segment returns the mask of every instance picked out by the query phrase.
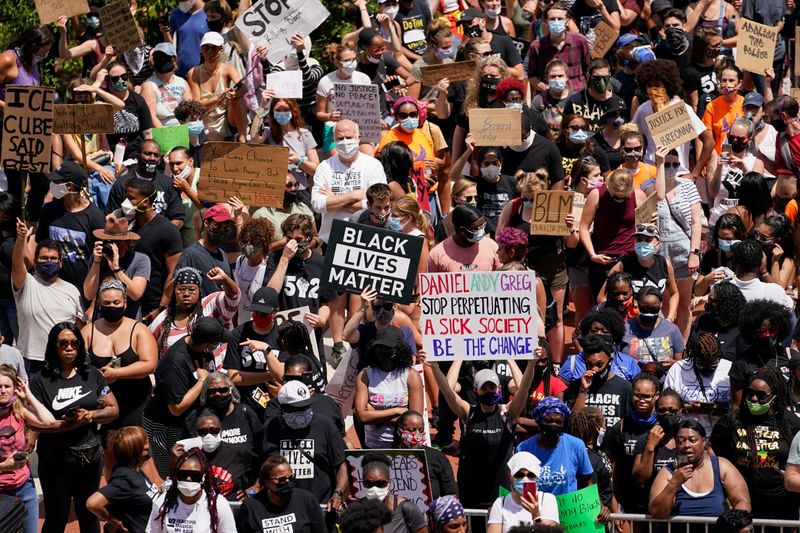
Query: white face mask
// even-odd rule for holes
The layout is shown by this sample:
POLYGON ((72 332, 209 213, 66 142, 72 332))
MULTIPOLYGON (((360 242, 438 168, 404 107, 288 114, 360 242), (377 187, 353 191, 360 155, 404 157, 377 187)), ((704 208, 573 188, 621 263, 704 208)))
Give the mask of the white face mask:
POLYGON ((395 18, 399 11, 399 6, 392 6, 384 9, 383 12, 385 14, 391 18, 395 18))
POLYGON ((367 499, 371 499, 380 501, 384 501, 388 495, 389 491, 389 487, 388 486, 384 488, 374 487, 370 487, 366 489, 366 495, 367 499))
POLYGON ((359 139, 343 139, 335 142, 335 146, 340 156, 344 157, 346 159, 351 159, 357 154, 359 146, 359 139))
POLYGON ((136 211, 135 207, 130 200, 126 198, 120 206, 120 208, 124 216, 129 219, 134 218, 136 211))
POLYGON ((528 150, 531 146, 534 139, 534 133, 532 130, 526 140, 519 145, 509 146, 510 149, 517 152, 522 152, 528 150))
POLYGON ((184 13, 188 13, 192 8, 194 4, 195 3, 191 0, 187 0, 183 1, 180 1, 178 5, 179 10, 184 13))
POLYGON ((342 72, 349 76, 356 70, 357 66, 357 61, 355 60, 351 60, 343 62, 341 68, 342 72))
POLYGON ((50 186, 50 191, 54 198, 61 199, 67 195, 72 193, 68 188, 67 184, 59 184, 51 181, 50 186))
POLYGON ((178 489, 184 496, 188 497, 192 497, 198 494, 202 488, 201 482, 183 481, 177 481, 178 489))
POLYGON ((222 442, 221 434, 214 435, 210 433, 202 436, 202 448, 204 452, 208 453, 213 452, 219 447, 222 442))
POLYGON ((481 173, 482 177, 490 180, 495 181, 500 176, 500 172, 501 166, 492 164, 487 167, 481 167, 481 173))
POLYGON ((191 171, 190 167, 188 165, 176 176, 175 177, 177 178, 186 179, 189 175, 191 171))

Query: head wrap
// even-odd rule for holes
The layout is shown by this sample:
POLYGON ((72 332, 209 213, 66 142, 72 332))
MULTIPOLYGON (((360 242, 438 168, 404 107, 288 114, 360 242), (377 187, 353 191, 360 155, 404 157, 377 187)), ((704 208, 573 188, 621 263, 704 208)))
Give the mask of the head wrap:
POLYGON ((175 285, 185 285, 183 284, 201 285, 203 276, 199 270, 192 267, 183 267, 176 270, 173 275, 175 285))
POLYGON ((100 285, 98 290, 98 294, 110 289, 116 289, 122 291, 125 296, 126 292, 126 287, 124 283, 116 279, 112 279, 107 281, 106 281, 100 285))
POLYGON ((553 396, 549 396, 539 402, 532 412, 533 419, 538 423, 547 415, 553 413, 557 413, 562 415, 566 424, 571 415, 571 411, 564 402, 553 396))
POLYGON ((411 103, 418 108, 417 109, 420 114, 421 110, 420 102, 415 98, 411 96, 404 96, 397 99, 394 103, 392 108, 393 114, 396 116, 401 106, 407 103, 411 103))
POLYGON ((457 519, 465 516, 465 512, 461 503, 453 495, 446 495, 438 498, 429 505, 430 510, 433 520, 438 524, 445 524, 457 519))

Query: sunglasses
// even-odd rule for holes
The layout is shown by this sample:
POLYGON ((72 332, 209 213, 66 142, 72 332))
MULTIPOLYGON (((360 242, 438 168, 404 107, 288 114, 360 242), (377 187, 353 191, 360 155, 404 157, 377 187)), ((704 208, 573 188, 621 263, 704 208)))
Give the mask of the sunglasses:
POLYGON ((288 182, 285 184, 285 188, 291 190, 300 188, 299 187, 299 183, 297 182, 288 182))
POLYGON ((668 168, 674 168, 676 169, 680 167, 680 162, 672 162, 674 163, 665 162, 664 165, 665 169, 668 168))
POLYGON ((476 196, 465 196, 462 203, 469 203, 473 201, 477 201, 478 197, 476 196))
POLYGON ((266 478, 273 481, 278 484, 285 483, 296 478, 293 474, 289 476, 274 477, 266 478))
POLYGON ((641 151, 643 147, 641 146, 637 146, 635 147, 623 147, 622 149, 625 153, 629 153, 637 151, 641 151))
POLYGON ((374 481, 364 480, 362 483, 365 488, 371 488, 375 487, 380 488, 386 488, 389 484, 389 480, 378 480, 374 481))
POLYGON ((397 114, 397 118, 401 120, 403 119, 410 118, 417 118, 418 116, 418 112, 407 112, 409 113, 403 112, 398 112, 397 114))
POLYGON ((187 481, 202 482, 204 475, 203 471, 185 470, 179 470, 175 475, 175 479, 179 481, 187 481))
POLYGON ((383 303, 385 304, 373 305, 372 308, 374 310, 378 310, 382 309, 386 311, 389 311, 393 309, 394 304, 392 303, 383 303))
POLYGON ((740 137, 728 135, 728 139, 730 142, 745 143, 749 140, 748 137, 740 137))
POLYGON ((589 127, 586 125, 572 125, 567 127, 567 130, 572 132, 576 132, 581 130, 585 130, 589 127))
POLYGON ((644 231, 653 232, 656 230, 656 226, 653 224, 639 224, 637 225, 636 226, 636 231, 640 232, 644 231))
POLYGON ((530 480, 535 480, 537 476, 533 472, 523 473, 522 471, 518 471, 513 475, 514 479, 520 480, 521 479, 526 478, 530 480))
POLYGON ((63 340, 58 340, 57 344, 58 348, 65 349, 70 346, 74 349, 78 349, 82 343, 77 339, 67 340, 61 339, 63 340))
POLYGON ((213 427, 211 428, 202 428, 197 430, 197 435, 201 437, 210 434, 215 435, 219 435, 221 431, 221 428, 217 427, 213 427))
POLYGON ((682 411, 678 408, 674 408, 670 409, 666 408, 659 408, 655 410, 657 414, 678 414, 682 411))
POLYGON ((121 74, 123 75, 115 76, 108 76, 108 78, 111 83, 115 83, 121 80, 124 81, 128 81, 128 75, 126 74, 121 74))
POLYGON ((762 390, 747 389, 746 394, 747 399, 755 397, 759 402, 763 402, 767 400, 772 394, 762 390))
POLYGON ((219 388, 208 388, 207 391, 207 395, 211 395, 218 394, 224 395, 230 393, 230 387, 221 387, 219 388))

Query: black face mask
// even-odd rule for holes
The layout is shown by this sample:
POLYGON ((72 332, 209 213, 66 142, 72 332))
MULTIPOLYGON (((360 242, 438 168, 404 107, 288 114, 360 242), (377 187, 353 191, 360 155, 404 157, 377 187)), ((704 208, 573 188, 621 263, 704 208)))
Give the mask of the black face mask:
POLYGON ((393 351, 388 352, 386 351, 380 350, 375 352, 377 361, 380 366, 388 366, 393 364, 394 360, 395 352, 393 351))
POLYGON ((673 431, 677 427, 681 420, 680 414, 668 413, 664 414, 657 414, 656 418, 659 425, 666 431, 673 431))
POLYGON ((288 479, 287 481, 281 482, 276 484, 275 494, 280 497, 285 499, 289 498, 292 494, 295 488, 295 481, 292 479, 288 479))
POLYGON ((210 244, 217 246, 223 243, 229 243, 235 241, 236 237, 236 231, 235 226, 229 227, 225 225, 214 230, 208 228, 207 233, 208 239, 210 244))
POLYGON ((164 74, 175 71, 175 64, 172 57, 165 54, 159 52, 154 54, 154 70, 158 73, 164 74))
POLYGON ((297 191, 285 191, 284 194, 284 205, 288 206, 293 204, 297 202, 298 196, 297 191))
POLYGON ((645 308, 640 308, 638 316, 639 321, 644 325, 648 326, 652 326, 657 322, 660 310, 660 308, 655 308, 651 309, 645 308))
POLYGON ((108 322, 111 323, 115 323, 119 321, 124 317, 125 309, 124 307, 108 306, 100 305, 100 316, 108 322))
POLYGON ((756 346, 760 349, 767 350, 774 350, 778 343, 777 337, 773 336, 767 336, 769 337, 757 338, 755 341, 756 346))
POLYGON ((679 28, 668 28, 666 32, 665 46, 673 55, 680 56, 688 50, 689 46, 689 38, 687 32, 679 28))
POLYGON ((729 139, 729 143, 733 152, 737 152, 736 153, 744 151, 748 146, 750 142, 733 141, 729 139))
POLYGON ((563 424, 559 423, 549 423, 543 422, 539 424, 540 433, 544 436, 549 437, 554 437, 559 435, 563 432, 564 428, 563 424))
POLYGON ((496 78, 481 77, 480 84, 481 92, 485 95, 493 95, 496 91, 497 86, 500 80, 496 78))
POLYGON ((207 20, 207 23, 209 30, 214 32, 221 33, 223 29, 224 25, 222 19, 217 19, 219 20, 207 20))
POLYGON ((610 371, 610 361, 609 364, 602 370, 596 373, 593 377, 593 384, 596 385, 604 383, 607 381, 610 371))
POLYGON ((206 400, 205 405, 219 415, 222 416, 226 415, 232 399, 231 394, 225 395, 216 395, 207 397, 206 400))
POLYGON ((475 38, 479 37, 483 34, 483 30, 481 29, 479 24, 467 27, 464 31, 465 35, 471 38, 475 38))

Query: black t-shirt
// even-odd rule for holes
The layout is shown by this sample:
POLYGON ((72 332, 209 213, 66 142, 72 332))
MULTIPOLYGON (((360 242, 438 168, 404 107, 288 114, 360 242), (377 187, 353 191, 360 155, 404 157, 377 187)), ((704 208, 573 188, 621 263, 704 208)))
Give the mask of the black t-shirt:
POLYGON ((130 533, 142 533, 146 530, 152 507, 153 499, 158 495, 159 489, 157 485, 151 483, 143 472, 117 465, 113 470, 111 476, 106 485, 100 488, 99 492, 109 501, 108 509, 111 514, 121 520, 123 524, 130 533))
POLYGON ((296 487, 310 491, 316 500, 321 503, 328 501, 335 486, 336 468, 345 461, 344 450, 344 442, 332 421, 325 417, 314 416, 308 428, 296 430, 288 428, 281 417, 274 418, 265 425, 263 453, 267 456, 278 453, 286 457, 291 466, 296 478, 296 487))
POLYGON ((591 130, 596 131, 600 129, 600 120, 604 113, 611 105, 612 101, 616 101, 618 108, 625 108, 625 103, 622 98, 613 93, 607 100, 597 100, 589 93, 588 89, 584 89, 569 96, 565 105, 563 115, 576 114, 582 116, 589 124, 591 130))
POLYGON ((115 132, 107 135, 109 146, 113 149, 123 137, 127 144, 125 151, 125 159, 134 158, 137 154, 142 142, 144 141, 143 132, 153 127, 152 119, 149 107, 143 98, 133 90, 129 90, 129 95, 125 102, 125 108, 114 113, 115 132))
MULTIPOLYGON (((271 347, 277 350, 277 337, 278 329, 274 326, 265 336, 254 331, 251 320, 230 331, 230 341, 227 345, 227 349, 223 365, 226 369, 251 372, 264 372, 266 381, 267 364, 265 354, 264 358, 254 356, 247 346, 239 346, 246 339, 266 342, 271 347)), ((254 385, 250 386, 238 385, 237 388, 241 395, 243 401, 260 416, 264 409, 261 402, 267 399, 265 386, 254 385)))
POLYGON ((427 45, 425 37, 425 30, 433 18, 427 3, 418 0, 413 2, 412 6, 406 9, 400 5, 397 15, 394 20, 400 25, 400 37, 402 45, 417 55, 421 55, 426 51, 427 45))
POLYGON ((151 264, 151 274, 141 301, 142 315, 146 314, 159 306, 168 274, 166 258, 182 251, 183 247, 180 232, 168 219, 161 215, 156 215, 152 220, 143 226, 134 225, 132 230, 140 236, 140 240, 135 242, 135 250, 149 257, 151 264))
POLYGON ((592 475, 592 479, 598 486, 599 495, 601 503, 610 509, 613 497, 612 474, 612 470, 610 462, 604 453, 595 449, 587 448, 590 463, 594 471, 592 475))
POLYGON ((624 157, 622 153, 621 149, 611 147, 604 137, 601 130, 598 130, 593 137, 594 140, 605 155, 610 169, 616 169, 620 167, 624 161, 624 157))
MULTIPOLYGON (((585 0, 576 0, 572 6, 570 11, 573 19, 580 25, 580 19, 583 17, 589 17, 598 16, 599 14, 597 9, 589 6, 585 0)), ((609 13, 618 12, 620 11, 617 2, 613 0, 603 0, 604 5, 609 13)))
MULTIPOLYGON (((337 296, 336 292, 328 288, 320 288, 320 280, 322 276, 324 258, 316 252, 312 252, 311 256, 304 261, 296 257, 289 261, 283 281, 282 288, 279 292, 279 309, 286 310, 309 306, 311 313, 318 313, 321 304, 333 301, 337 296)), ((270 255, 267 261, 264 277, 264 285, 267 285, 274 274, 283 251, 277 251, 270 255)))
POLYGON ((432 497, 434 499, 444 495, 456 495, 458 492, 458 486, 455 480, 452 467, 449 461, 440 450, 426 446, 424 447, 431 487, 432 497))
POLYGON ((632 472, 634 461, 634 451, 637 443, 641 437, 647 435, 651 426, 639 426, 628 415, 624 420, 608 427, 603 443, 604 450, 608 456, 615 464, 617 477, 614 481, 614 492, 620 502, 626 510, 631 506, 636 504, 640 499, 638 491, 634 486, 632 472))
POLYGON ((287 502, 281 506, 271 503, 264 489, 252 497, 244 500, 240 509, 236 515, 236 529, 238 533, 256 533, 269 532, 292 533, 324 533, 328 531, 320 506, 313 494, 300 488, 296 488, 287 502))
POLYGON ((735 272, 733 261, 733 255, 729 256, 721 252, 722 251, 712 249, 707 253, 704 254, 700 263, 699 270, 703 275, 707 275, 719 267, 725 267, 735 272))
POLYGON ((719 324, 711 313, 705 312, 698 317, 693 328, 695 332, 706 332, 714 334, 721 344, 722 358, 732 361, 734 361, 738 358, 737 349, 737 340, 740 334, 738 325, 724 327, 719 324))
MULTIPOLYGON (((595 406, 603 412, 608 425, 613 425, 627 415, 631 405, 631 384, 623 378, 613 374, 606 381, 599 384, 593 382, 586 396, 585 406, 595 406)), ((581 388, 581 380, 577 379, 570 384, 565 394, 565 402, 572 408, 581 388)))
POLYGON ((192 267, 204 274, 201 286, 201 298, 223 289, 218 282, 209 279, 204 275, 215 267, 221 268, 228 276, 232 276, 230 266, 224 252, 220 249, 213 253, 197 241, 184 250, 176 266, 176 270, 182 267, 192 267))
POLYGON ((690 91, 698 91, 697 115, 702 117, 705 109, 708 104, 719 95, 714 64, 708 66, 692 65, 682 72, 685 87, 690 91))
MULTIPOLYGON (((156 192, 151 202, 154 211, 170 220, 185 220, 185 210, 179 194, 172 185, 172 179, 157 171, 152 181, 156 192)), ((105 211, 109 213, 120 207, 127 197, 126 188, 128 180, 138 177, 135 166, 117 178, 110 191, 105 211)))
POLYGON ((13 300, 11 286, 12 255, 15 238, 12 234, 11 236, 2 237, 2 242, 0 242, 0 299, 13 300))
POLYGON ((614 89, 615 93, 626 102, 626 109, 631 109, 634 96, 636 95, 637 85, 635 81, 635 76, 633 73, 629 74, 619 69, 612 77, 612 81, 616 81, 620 87, 614 89))
MULTIPOLYGON (((766 367, 783 368, 787 366, 789 360, 784 349, 779 346, 776 350, 776 355, 772 356, 759 356, 756 349, 747 341, 741 335, 736 341, 736 348, 737 358, 732 364, 729 376, 732 380, 736 380, 742 383, 746 383, 750 375, 762 368, 766 367)), ((792 354, 797 354, 797 350, 791 349, 792 354)))
MULTIPOLYGON (((582 159, 584 155, 582 152, 584 146, 570 147, 565 141, 557 145, 562 157, 562 165, 566 174, 570 174, 575 163, 582 159)), ((610 169, 608 158, 600 146, 594 146, 590 154, 597 162, 602 173, 607 173, 610 169)))
MULTIPOLYGON (((626 508, 626 512, 643 513, 647 512, 650 490, 652 483, 659 471, 667 466, 674 466, 676 462, 676 449, 667 447, 659 442, 654 451, 653 467, 650 478, 643 489, 638 489, 634 493, 640 500, 631 506, 634 508, 630 511, 626 508)), ((645 450, 648 436, 647 432, 639 439, 634 448, 634 455, 642 455, 645 450)))
MULTIPOLYGON (((343 439, 346 435, 346 426, 340 409, 337 403, 331 397, 324 394, 316 393, 312 396, 311 408, 316 416, 325 417, 332 421, 343 439)), ((275 401, 270 401, 264 410, 263 420, 266 427, 273 419, 280 417, 283 413, 279 402, 275 401)))
MULTIPOLYGON (((657 58, 668 60, 675 62, 680 72, 685 73, 691 66, 692 44, 693 39, 691 33, 688 34, 689 42, 689 47, 686 52, 679 56, 676 56, 668 50, 664 41, 658 44, 653 50, 657 58)), ((685 75, 683 78, 683 88, 687 89, 685 75)))
POLYGON ((522 60, 519 51, 511 38, 505 35, 501 35, 494 33, 491 38, 490 45, 493 55, 499 55, 510 68, 521 64, 522 60))
MULTIPOLYGON (((67 380, 59 374, 54 376, 46 376, 41 373, 34 374, 30 384, 31 390, 36 398, 59 420, 71 410, 78 408, 89 410, 96 410, 100 408, 99 398, 110 392, 105 377, 95 368, 87 363, 85 373, 77 373, 67 380)), ((49 455, 55 453, 68 453, 69 447, 100 442, 96 424, 87 424, 65 432, 55 433, 41 433, 38 440, 38 450, 40 455, 49 455)))
POLYGON ((518 152, 508 147, 501 147, 502 161, 501 174, 513 175, 519 170, 531 172, 544 167, 548 172, 551 185, 564 179, 564 171, 561 161, 561 155, 557 147, 552 141, 541 135, 535 134, 533 141, 528 150, 522 152, 518 152))
POLYGON ((514 453, 513 421, 508 414, 501 414, 501 405, 489 413, 484 413, 480 407, 472 406, 467 419, 466 428, 462 435, 457 478, 460 498, 465 507, 489 507, 497 496, 499 486, 510 489, 506 466, 505 465, 514 453))
POLYGON ((92 257, 95 240, 92 230, 101 229, 105 226, 105 218, 103 212, 95 205, 90 203, 86 208, 74 213, 66 211, 62 200, 56 199, 43 206, 36 232, 36 239, 38 243, 49 238, 61 243, 64 248, 65 254, 60 274, 61 278, 77 287, 82 294, 83 283, 87 275, 92 257))
POLYGON ((500 213, 505 205, 520 195, 516 183, 516 179, 511 175, 501 175, 498 182, 489 182, 480 177, 474 179, 477 185, 478 198, 477 203, 487 222, 487 231, 494 233, 500 213))
POLYGON ((631 275, 632 281, 633 294, 637 294, 645 286, 657 288, 663 295, 666 288, 668 279, 668 270, 667 261, 664 256, 656 254, 654 257, 654 263, 648 267, 642 266, 636 255, 631 255, 625 256, 622 260, 623 271, 631 275))

